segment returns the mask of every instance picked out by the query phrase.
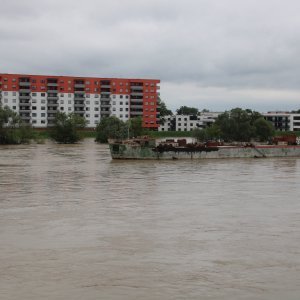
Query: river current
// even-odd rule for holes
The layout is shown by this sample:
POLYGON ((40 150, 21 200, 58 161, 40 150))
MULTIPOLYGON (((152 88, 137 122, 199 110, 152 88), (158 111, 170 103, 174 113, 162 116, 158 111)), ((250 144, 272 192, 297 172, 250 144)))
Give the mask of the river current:
POLYGON ((248 159, 181 161, 111 161, 107 145, 95 144, 90 138, 77 145, 58 145, 50 142, 40 145, 0 146, 0 299, 48 299, 71 299, 75 300, 114 299, 172 300, 177 299, 276 299, 300 300, 300 159, 248 159))

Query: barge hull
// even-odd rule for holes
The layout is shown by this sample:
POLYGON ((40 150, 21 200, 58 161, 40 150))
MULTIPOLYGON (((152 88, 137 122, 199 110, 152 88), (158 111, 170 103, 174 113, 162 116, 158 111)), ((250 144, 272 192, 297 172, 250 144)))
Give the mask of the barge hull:
POLYGON ((234 158, 251 158, 284 157, 300 157, 300 146, 267 146, 245 147, 217 147, 216 149, 212 150, 208 148, 198 151, 180 149, 171 151, 157 151, 156 149, 149 147, 143 147, 127 145, 118 145, 117 150, 111 144, 110 147, 111 155, 113 159, 127 159, 150 160, 195 159, 211 159, 234 158))

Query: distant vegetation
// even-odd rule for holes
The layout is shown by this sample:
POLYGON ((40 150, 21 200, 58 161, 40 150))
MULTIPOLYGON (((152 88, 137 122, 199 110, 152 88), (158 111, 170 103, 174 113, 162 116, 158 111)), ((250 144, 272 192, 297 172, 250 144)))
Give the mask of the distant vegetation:
POLYGON ((28 143, 33 136, 32 130, 30 126, 23 123, 17 113, 16 113, 7 107, 0 107, 0 144, 15 144, 28 143))
POLYGON ((81 117, 74 113, 67 114, 62 112, 58 112, 55 117, 53 129, 52 127, 49 131, 49 134, 50 138, 59 143, 70 144, 75 143, 82 139, 82 135, 81 135, 79 130, 85 128, 86 124, 86 120, 82 117, 81 117))
POLYGON ((124 139, 130 137, 135 137, 149 134, 148 130, 142 127, 142 117, 132 118, 126 122, 124 122, 116 117, 112 116, 111 117, 103 118, 100 122, 96 128, 96 142, 105 143, 110 139, 124 139))
POLYGON ((180 108, 176 110, 178 116, 179 115, 197 115, 199 111, 197 108, 185 106, 181 106, 180 108))
POLYGON ((266 141, 272 137, 275 132, 271 123, 265 120, 261 114, 257 112, 253 111, 249 109, 244 110, 240 108, 235 108, 228 112, 227 111, 219 115, 215 122, 211 127, 202 130, 198 129, 194 129, 194 137, 202 141, 213 139, 222 139, 226 141, 243 141, 247 142, 252 139, 256 139, 260 141, 266 141))

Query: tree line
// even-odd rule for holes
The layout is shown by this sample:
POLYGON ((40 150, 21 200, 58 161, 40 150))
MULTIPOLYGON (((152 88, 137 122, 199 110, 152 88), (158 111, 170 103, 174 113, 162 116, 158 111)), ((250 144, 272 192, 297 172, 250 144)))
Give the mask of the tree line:
MULTIPOLYGON (((260 113, 247 109, 236 108, 220 114, 214 123, 209 127, 202 129, 194 129, 193 136, 202 141, 216 139, 221 139, 225 141, 249 141, 252 139, 257 139, 261 141, 266 141, 274 135, 274 130, 272 124, 264 119, 260 113)), ((142 127, 142 117, 133 118, 125 122, 113 116, 102 119, 95 129, 96 138, 96 142, 106 142, 110 139, 122 139, 152 134, 151 132, 142 127)), ((30 139, 34 138, 33 129, 28 125, 23 123, 18 115, 7 107, 0 107, 0 144, 12 144, 27 143, 30 139)), ((67 114, 59 111, 56 115, 53 126, 48 128, 50 138, 59 143, 75 143, 82 139, 81 131, 86 127, 86 120, 74 113, 67 114)))

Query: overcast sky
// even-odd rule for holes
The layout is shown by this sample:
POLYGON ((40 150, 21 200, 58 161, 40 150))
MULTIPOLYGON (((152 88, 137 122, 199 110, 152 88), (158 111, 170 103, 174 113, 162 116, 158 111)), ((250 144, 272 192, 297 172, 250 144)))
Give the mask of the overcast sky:
POLYGON ((135 0, 87 0, 83 1, 67 0, 0 0, 0 58, 1 66, 0 73, 25 73, 84 76, 146 78, 161 79, 161 97, 172 111, 183 105, 220 111, 236 107, 249 108, 261 111, 300 109, 300 0, 135 0))

